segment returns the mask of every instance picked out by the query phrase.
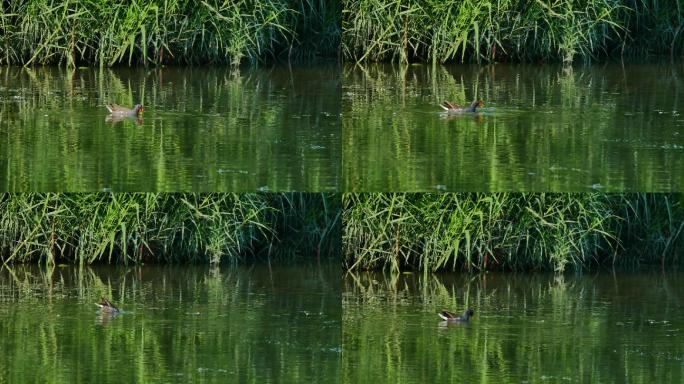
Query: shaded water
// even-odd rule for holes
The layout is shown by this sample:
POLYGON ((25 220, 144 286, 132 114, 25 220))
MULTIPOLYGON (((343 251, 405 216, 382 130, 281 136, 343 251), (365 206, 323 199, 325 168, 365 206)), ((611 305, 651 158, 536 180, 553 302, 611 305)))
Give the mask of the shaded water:
POLYGON ((79 69, 72 71, 54 68, 0 68, 0 189, 4 191, 224 191, 337 191, 341 182, 340 68, 334 65, 306 68, 281 67, 235 72, 227 68, 102 69, 79 69), (106 105, 110 101, 130 107, 141 102, 145 108, 142 118, 108 122, 106 105))
POLYGON ((384 276, 380 274, 347 274, 343 283, 343 382, 442 383, 446 382, 481 383, 594 382, 628 382, 632 383, 677 382, 684 380, 684 280, 682 274, 600 274, 581 276, 486 274, 477 276, 455 275, 414 275, 384 276), (444 324, 436 314, 443 309, 462 312, 467 306, 475 310, 475 317, 466 324, 444 324))
POLYGON ((448 66, 415 65, 400 67, 387 65, 345 66, 342 91, 344 191, 429 191, 439 190, 462 191, 681 191, 684 187, 684 65, 626 65, 612 64, 564 69, 558 66, 496 64, 482 67, 465 65, 448 66), (445 100, 464 104, 481 97, 487 103, 482 113, 444 117, 438 104, 445 100))
POLYGON ((0 269, 0 376, 8 382, 240 382, 339 382, 341 354, 341 313, 339 267, 329 267, 208 269, 199 267, 145 267, 126 269, 102 268, 87 269, 58 268, 53 271, 24 267, 0 269), (101 296, 109 296, 124 312, 114 317, 100 314, 94 304, 101 296))

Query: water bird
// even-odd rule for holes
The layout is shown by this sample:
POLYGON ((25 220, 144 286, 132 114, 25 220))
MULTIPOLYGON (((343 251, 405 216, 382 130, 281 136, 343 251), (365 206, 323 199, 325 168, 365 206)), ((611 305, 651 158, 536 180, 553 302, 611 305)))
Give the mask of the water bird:
POLYGON ((484 102, 481 98, 472 102, 469 107, 461 107, 452 103, 448 101, 445 101, 439 106, 448 114, 473 113, 477 111, 475 110, 484 106, 484 102))
POLYGON ((459 316, 455 314, 445 310, 438 313, 439 316, 444 320, 448 322, 468 322, 470 318, 474 315, 474 310, 469 308, 465 311, 463 315, 459 316))
POLYGON ((100 309, 103 312, 115 314, 120 312, 120 310, 110 302, 110 301, 103 297, 101 297, 101 299, 100 303, 96 303, 96 304, 100 309))
POLYGON ((112 103, 106 105, 106 106, 112 116, 117 116, 136 117, 145 110, 142 104, 137 104, 131 109, 112 103))

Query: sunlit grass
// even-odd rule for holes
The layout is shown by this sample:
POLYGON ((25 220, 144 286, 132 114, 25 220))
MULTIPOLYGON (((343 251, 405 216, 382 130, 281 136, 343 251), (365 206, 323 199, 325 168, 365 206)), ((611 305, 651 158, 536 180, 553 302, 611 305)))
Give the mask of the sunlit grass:
POLYGON ((85 65, 182 64, 214 63, 238 65, 244 62, 256 62, 280 58, 290 61, 336 56, 339 43, 339 13, 336 8, 337 2, 326 0, 295 1, 291 0, 228 1, 206 0, 189 2, 177 0, 156 1, 148 0, 134 0, 128 2, 27 0, 8 2, 0 12, 0 64, 63 64, 69 66, 85 65), (310 36, 317 36, 318 40, 311 40, 310 36))
POLYGON ((347 269, 385 269, 393 271, 415 269, 427 271, 446 270, 553 270, 559 272, 569 269, 586 269, 601 265, 628 265, 651 264, 670 265, 676 262, 683 245, 684 209, 678 195, 656 194, 531 194, 509 193, 481 194, 378 194, 347 194, 343 196, 344 262, 347 269))
POLYGON ((643 57, 654 54, 681 54, 684 41, 681 34, 683 16, 680 1, 640 1, 632 2, 593 0, 588 1, 564 0, 551 2, 505 0, 451 1, 429 0, 418 2, 371 0, 351 0, 345 2, 343 17, 343 51, 346 58, 356 61, 369 61, 389 60, 406 62, 410 60, 435 62, 456 61, 484 62, 499 61, 559 61, 567 63, 593 60, 599 57, 633 55, 643 57))
POLYGON ((289 262, 330 260, 339 257, 340 243, 339 227, 340 215, 340 200, 333 195, 313 194, 232 194, 228 193, 196 194, 189 193, 129 194, 90 193, 84 194, 6 194, 0 195, 0 255, 5 263, 20 262, 39 262, 50 264, 63 262, 85 264, 100 262, 125 264, 150 262, 169 263, 191 262, 216 264, 221 263, 237 264, 256 260, 289 262))

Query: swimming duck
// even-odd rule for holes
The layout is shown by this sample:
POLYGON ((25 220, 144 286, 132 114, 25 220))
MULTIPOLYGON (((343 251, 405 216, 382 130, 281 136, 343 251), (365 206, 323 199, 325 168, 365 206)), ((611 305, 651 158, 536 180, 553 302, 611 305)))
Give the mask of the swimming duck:
POLYGON ((469 107, 466 108, 460 107, 447 101, 445 101, 440 105, 445 111, 448 114, 471 113, 476 112, 476 109, 485 106, 483 99, 479 99, 472 102, 469 107))
POLYGON ((96 304, 101 310, 101 311, 109 313, 118 313, 121 311, 110 302, 106 298, 102 297, 101 302, 96 304))
POLYGON ((144 107, 140 104, 136 104, 133 109, 131 109, 113 103, 105 105, 109 111, 111 115, 117 116, 121 116, 136 117, 144 111, 144 107))
POLYGON ((448 322, 468 322, 470 317, 474 316, 474 311, 471 309, 467 309, 462 316, 457 316, 456 314, 446 311, 441 311, 438 315, 444 320, 448 322))

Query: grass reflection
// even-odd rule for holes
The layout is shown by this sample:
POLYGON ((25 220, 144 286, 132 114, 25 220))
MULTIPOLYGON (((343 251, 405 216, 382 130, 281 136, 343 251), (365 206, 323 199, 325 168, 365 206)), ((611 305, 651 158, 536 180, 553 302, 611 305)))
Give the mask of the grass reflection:
POLYGON ((108 189, 120 191, 254 191, 258 189, 274 191, 337 191, 340 177, 339 74, 334 65, 308 68, 299 67, 236 71, 224 68, 201 68, 141 70, 108 69, 67 71, 56 68, 0 68, 0 152, 4 153, 7 161, 0 171, 0 182, 4 191, 88 191, 108 189), (132 120, 113 125, 104 120, 108 114, 104 105, 111 102, 129 106, 140 103, 146 107, 139 126, 132 120))
POLYGON ((676 341, 684 316, 678 305, 682 284, 680 274, 595 274, 583 276, 540 274, 391 274, 350 272, 345 275, 343 285, 343 383, 380 380, 401 383, 428 382, 501 382, 508 383, 549 381, 618 381, 681 380, 684 376, 680 362, 684 355, 684 349, 676 341), (437 312, 443 309, 460 310, 467 306, 475 309, 476 317, 464 326, 440 327, 437 312))
POLYGON ((683 184, 684 164, 680 161, 684 143, 680 135, 684 122, 681 118, 680 92, 683 75, 681 64, 665 65, 615 65, 576 67, 567 68, 549 65, 497 65, 488 66, 358 65, 344 67, 343 119, 344 147, 343 161, 345 191, 432 191, 437 190, 464 191, 677 191, 683 184), (481 97, 487 103, 480 118, 442 119, 438 105, 445 100, 463 105, 481 97))
POLYGON ((319 380, 337 382, 339 376, 340 336, 340 284, 338 269, 334 267, 267 268, 262 266, 237 269, 206 268, 200 267, 82 268, 63 267, 44 269, 24 265, 0 268, 0 297, 3 303, 0 313, 0 330, 3 335, 0 369, 9 381, 90 382, 179 381, 289 382, 319 380), (106 293, 124 310, 118 317, 103 322, 93 303, 106 293))

